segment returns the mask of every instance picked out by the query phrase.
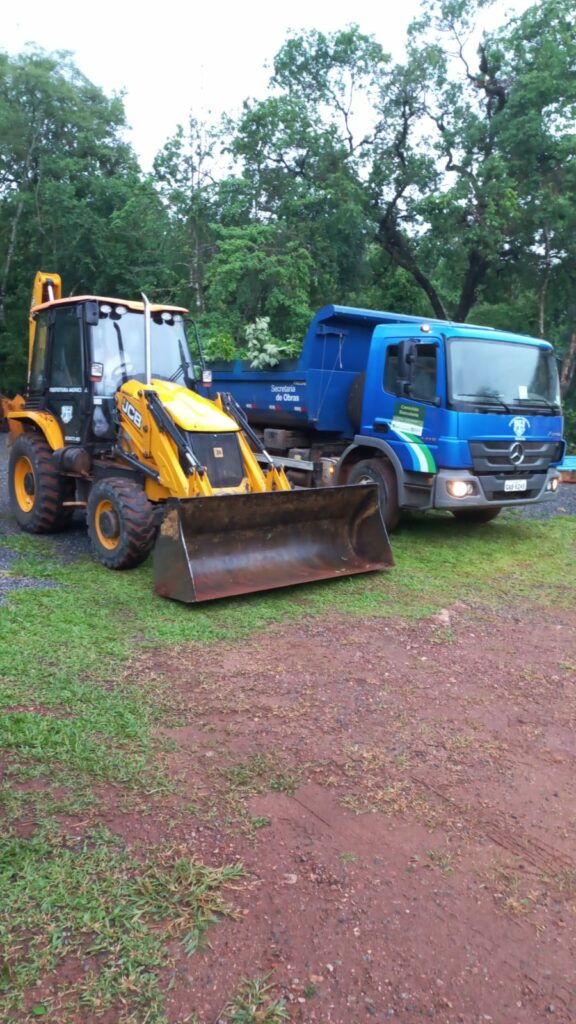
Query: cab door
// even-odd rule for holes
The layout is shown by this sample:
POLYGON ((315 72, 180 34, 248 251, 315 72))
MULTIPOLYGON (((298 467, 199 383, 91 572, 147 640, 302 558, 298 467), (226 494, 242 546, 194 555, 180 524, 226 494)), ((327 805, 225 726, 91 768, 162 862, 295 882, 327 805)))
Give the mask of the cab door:
POLYGON ((86 381, 81 306, 71 305, 56 308, 50 311, 49 319, 48 360, 46 403, 48 409, 60 420, 65 443, 78 443, 82 441, 86 428, 85 418, 86 381))
POLYGON ((404 470, 429 474, 436 471, 439 443, 443 428, 445 387, 443 349, 440 338, 428 336, 424 341, 416 336, 412 327, 412 336, 406 331, 404 337, 415 342, 411 375, 407 393, 399 395, 400 373, 400 349, 403 338, 384 338, 378 354, 378 364, 373 366, 375 385, 371 390, 364 412, 367 433, 380 437, 394 450, 404 470))
MULTIPOLYGON (((441 408, 442 378, 440 358, 441 347, 437 338, 430 338, 425 341, 417 340, 409 393, 401 398, 396 394, 390 426, 392 442, 406 471, 430 473, 436 472, 440 434, 442 427, 443 414, 441 408)), ((384 382, 384 391, 397 392, 397 378, 399 371, 399 347, 391 347, 387 354, 384 382)))

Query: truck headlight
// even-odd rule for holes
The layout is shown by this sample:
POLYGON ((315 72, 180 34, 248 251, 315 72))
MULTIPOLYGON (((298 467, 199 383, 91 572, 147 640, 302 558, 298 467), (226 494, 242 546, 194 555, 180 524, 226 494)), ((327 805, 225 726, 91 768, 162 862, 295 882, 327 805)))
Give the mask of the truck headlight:
POLYGON ((546 490, 554 492, 557 490, 558 486, 558 482, 559 482, 557 477, 554 477, 548 482, 546 490))
POLYGON ((456 480, 447 481, 447 490, 450 495, 455 498, 462 498, 474 493, 473 483, 458 479, 456 480))

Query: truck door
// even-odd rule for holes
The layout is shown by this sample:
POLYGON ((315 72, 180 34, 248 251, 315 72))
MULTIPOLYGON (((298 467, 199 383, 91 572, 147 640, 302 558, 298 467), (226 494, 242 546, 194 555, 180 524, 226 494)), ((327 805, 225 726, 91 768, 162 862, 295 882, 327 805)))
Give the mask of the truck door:
POLYGON ((79 443, 82 439, 85 427, 84 418, 85 381, 82 322, 79 306, 72 305, 59 307, 50 311, 49 322, 48 387, 46 397, 46 406, 60 421, 65 441, 69 443, 79 443))
POLYGON ((418 340, 407 386, 404 394, 398 394, 402 370, 399 357, 400 344, 393 342, 386 348, 382 386, 381 412, 375 409, 372 424, 375 434, 383 436, 396 452, 404 469, 410 471, 430 473, 436 471, 436 457, 443 419, 443 412, 445 385, 443 350, 439 340, 429 338, 424 342, 418 340))

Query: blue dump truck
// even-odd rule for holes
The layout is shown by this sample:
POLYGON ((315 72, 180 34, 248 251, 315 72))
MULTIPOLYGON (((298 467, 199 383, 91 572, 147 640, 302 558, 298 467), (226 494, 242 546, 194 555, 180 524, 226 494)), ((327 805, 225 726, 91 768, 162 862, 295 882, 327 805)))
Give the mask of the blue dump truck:
POLYGON ((246 361, 213 365, 211 393, 228 392, 240 406, 274 460, 283 465, 295 485, 314 486, 377 482, 386 527, 394 529, 403 510, 449 509, 460 520, 482 523, 490 521, 504 508, 551 500, 559 483, 557 467, 564 455, 558 371, 552 345, 546 341, 469 324, 458 324, 387 312, 328 305, 312 318, 299 359, 265 371, 251 369, 246 361))

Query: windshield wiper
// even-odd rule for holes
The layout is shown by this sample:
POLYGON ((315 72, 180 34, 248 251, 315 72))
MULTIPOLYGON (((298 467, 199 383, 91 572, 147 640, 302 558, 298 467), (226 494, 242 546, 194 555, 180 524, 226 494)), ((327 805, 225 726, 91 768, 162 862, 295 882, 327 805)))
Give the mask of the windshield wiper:
POLYGON ((178 337, 178 342, 180 358, 180 364, 168 378, 170 381, 175 382, 182 376, 184 380, 186 387, 189 387, 191 380, 189 371, 190 369, 190 365, 186 358, 184 348, 181 339, 178 337))
POLYGON ((553 403, 547 400, 540 398, 531 398, 519 400, 521 407, 525 409, 528 406, 540 406, 550 410, 551 412, 560 414, 561 408, 560 403, 553 403))
POLYGON ((113 327, 117 335, 119 353, 120 357, 120 365, 122 376, 122 384, 126 383, 128 379, 128 374, 125 351, 123 342, 122 333, 118 323, 114 322, 113 327))
POLYGON ((489 395, 467 394, 461 394, 454 396, 454 400, 467 399, 474 399, 477 406, 491 406, 495 405, 503 408, 507 413, 512 411, 511 407, 498 396, 489 395))

